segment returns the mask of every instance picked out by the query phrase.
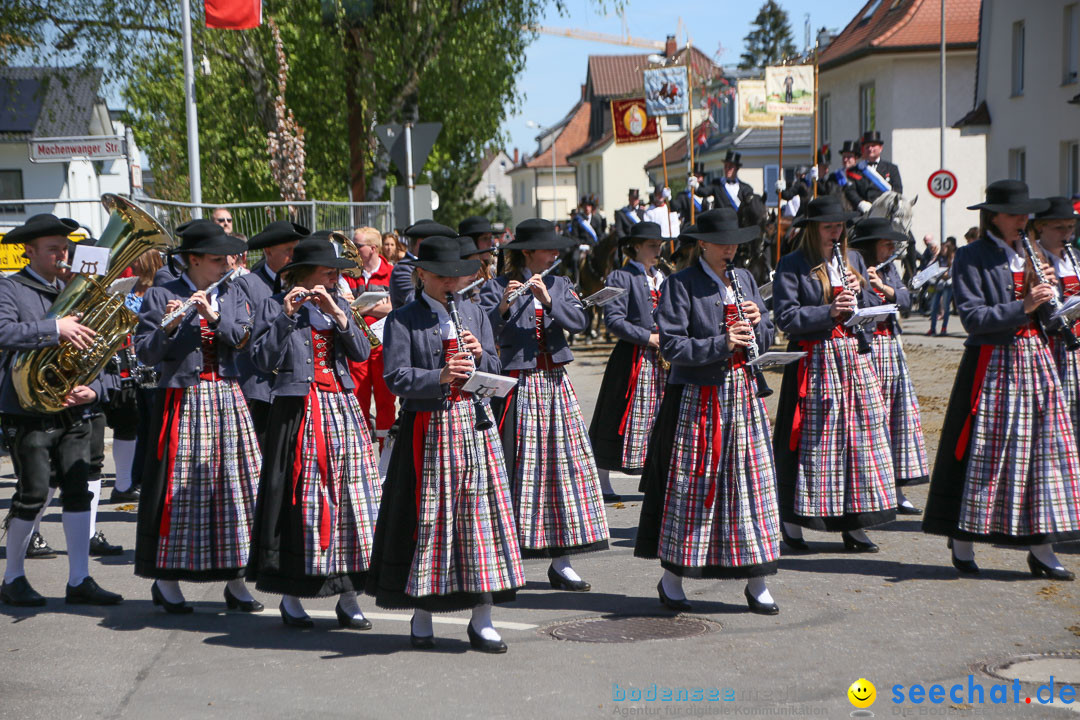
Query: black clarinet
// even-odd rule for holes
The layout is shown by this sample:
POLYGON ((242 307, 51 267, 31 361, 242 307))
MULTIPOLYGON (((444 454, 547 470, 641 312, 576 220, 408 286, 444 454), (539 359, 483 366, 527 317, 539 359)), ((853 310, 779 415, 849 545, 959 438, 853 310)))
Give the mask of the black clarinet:
MULTIPOLYGON (((844 285, 854 295, 857 309, 859 308, 859 289, 855 288, 854 290, 847 286, 847 275, 848 265, 843 253, 839 240, 833 241, 833 254, 838 266, 843 279, 844 285)), ((857 326, 853 329, 858 345, 858 352, 861 354, 867 354, 871 352, 872 348, 865 332, 862 327, 857 326)))
MULTIPOLYGON (((463 334, 465 329, 460 317, 456 304, 453 293, 447 292, 446 299, 448 312, 455 329, 459 344, 459 351, 465 352, 462 344, 464 340, 463 334)), ((475 420, 475 429, 480 431, 489 429, 493 426, 493 422, 484 405, 482 399, 473 394, 473 401, 475 420)))
MULTIPOLYGON (((749 323, 741 305, 745 298, 742 287, 734 268, 728 265, 727 274, 731 283, 731 287, 735 300, 735 307, 737 316, 740 321, 749 323)), ((773 393, 767 382, 762 370, 756 365, 751 365, 757 386, 756 397, 763 398, 767 397, 773 393)), ((751 364, 759 358, 756 335, 751 324, 752 340, 746 347, 747 356, 751 364)))
MULTIPOLYGON (((1062 305, 1059 297, 1058 288, 1054 286, 1054 292, 1047 304, 1051 308, 1052 313, 1037 313, 1036 316, 1045 334, 1052 332, 1061 334, 1068 350, 1074 351, 1080 348, 1080 343, 1070 326, 1067 318, 1060 315, 1054 323, 1056 327, 1050 327, 1052 320, 1050 316, 1061 309, 1062 305)), ((1050 284, 1042 270, 1040 261, 1026 232, 1021 231, 1020 238, 1038 281, 1042 284, 1050 284)))

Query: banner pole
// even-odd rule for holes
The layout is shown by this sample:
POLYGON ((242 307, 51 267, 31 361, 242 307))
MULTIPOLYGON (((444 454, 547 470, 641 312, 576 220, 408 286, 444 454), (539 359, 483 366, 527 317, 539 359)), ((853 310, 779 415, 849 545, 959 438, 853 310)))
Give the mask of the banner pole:
MULTIPOLYGON (((697 140, 694 136, 693 113, 693 105, 692 62, 691 45, 688 40, 686 49, 687 53, 687 73, 688 95, 688 123, 687 136, 689 152, 689 175, 694 175, 694 146, 697 140)), ((691 224, 696 223, 696 206, 693 189, 689 189, 690 196, 689 199, 691 224)))
MULTIPOLYGON (((777 210, 776 221, 777 227, 775 259, 777 264, 780 259, 781 231, 781 197, 779 191, 777 194, 777 210)), ((783 146, 784 124, 784 116, 780 115, 779 149, 779 156, 778 179, 784 178, 783 167, 783 146)))
MULTIPOLYGON (((664 147, 663 134, 663 125, 662 118, 665 116, 657 116, 657 122, 658 134, 661 150, 661 154, 664 182, 663 189, 669 188, 666 154, 664 147)), ((670 207, 665 205, 667 212, 667 224, 670 238, 672 231, 670 221, 670 207)))
MULTIPOLYGON (((813 129, 814 139, 813 146, 811 150, 811 160, 814 165, 820 165, 818 156, 819 148, 819 123, 818 125, 820 103, 818 89, 818 46, 815 42, 814 61, 813 108, 813 129)), ((813 192, 812 197, 817 199, 818 193, 818 179, 814 178, 812 188, 813 192)))

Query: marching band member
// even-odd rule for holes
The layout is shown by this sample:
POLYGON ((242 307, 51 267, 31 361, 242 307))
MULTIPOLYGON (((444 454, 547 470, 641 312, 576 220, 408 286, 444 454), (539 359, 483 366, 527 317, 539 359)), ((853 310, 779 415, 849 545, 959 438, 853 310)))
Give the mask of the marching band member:
POLYGON ((771 345, 775 331, 751 273, 730 266, 738 246, 759 236, 759 228, 739 228, 736 212, 726 207, 698 215, 694 236, 699 242, 700 260, 668 280, 657 311, 661 351, 671 363, 670 379, 654 429, 640 489, 645 492, 634 555, 645 558, 660 558, 664 573, 657 587, 661 603, 678 612, 691 610, 682 587, 682 578, 747 578, 744 596, 752 613, 773 615, 779 612, 763 580, 777 571, 780 534, 768 416, 753 370, 746 366, 748 345, 755 342, 764 352, 771 345), (738 288, 733 288, 732 271, 738 279, 738 288))
POLYGON ((655 314, 665 276, 656 264, 662 245, 661 228, 654 222, 640 222, 632 227, 625 241, 628 261, 621 269, 613 270, 606 278, 605 285, 626 289, 626 293, 604 305, 605 327, 619 339, 607 362, 589 430, 589 434, 605 502, 615 502, 621 499, 612 489, 609 476, 611 470, 640 475, 644 465, 646 445, 661 401, 667 376, 658 352, 660 338, 656 327, 655 314))
POLYGON ((548 578, 552 588, 586 592, 591 586, 572 569, 569 555, 607 549, 609 533, 601 491, 587 431, 575 393, 564 366, 574 359, 564 332, 579 333, 587 327, 587 316, 568 279, 557 275, 540 276, 572 242, 556 235, 552 222, 532 218, 518 225, 515 240, 504 247, 508 271, 483 287, 480 304, 487 311, 497 340, 504 373, 518 377, 518 387, 494 405, 507 463, 511 473, 522 557, 551 557, 548 578), (510 296, 524 286, 522 294, 510 303, 510 296))
POLYGON ((356 324, 346 299, 334 294, 340 270, 356 266, 352 260, 337 257, 333 245, 323 238, 308 238, 296 244, 291 262, 280 269, 283 291, 263 301, 256 313, 251 353, 257 367, 272 377, 271 406, 247 577, 261 590, 283 595, 279 610, 286 626, 310 628, 314 623, 304 610, 300 598, 339 595, 335 609, 339 626, 364 630, 372 627, 359 608, 355 593, 363 591, 381 491, 380 480, 367 418, 355 395, 348 360, 363 361, 371 351, 367 340, 356 324))
MULTIPOLYGON (((278 274, 291 260, 294 249, 299 241, 310 234, 309 229, 285 220, 270 223, 248 241, 248 250, 261 250, 264 256, 248 273, 236 279, 236 284, 247 294, 253 313, 257 312, 265 300, 278 291, 278 274)), ((241 388, 246 399, 254 427, 261 447, 266 434, 270 410, 270 386, 272 378, 267 374, 259 371, 253 362, 250 346, 238 355, 237 362, 240 375, 241 388)))
MULTIPOLYGON (((461 256, 463 260, 478 260, 481 264, 480 268, 476 275, 468 279, 466 285, 482 278, 485 282, 492 279, 492 267, 491 258, 494 253, 494 247, 490 245, 486 248, 480 248, 473 237, 466 235, 462 235, 457 238, 461 247, 461 256)), ((472 298, 478 298, 477 292, 472 298)))
POLYGON ((412 263, 416 258, 417 247, 424 238, 432 236, 452 237, 456 235, 453 229, 430 220, 420 220, 408 228, 402 233, 409 243, 409 247, 403 258, 393 266, 390 279, 390 300, 394 309, 404 306, 414 299, 416 287, 412 263))
POLYGON ((115 605, 123 598, 98 586, 89 573, 93 496, 88 487, 90 479, 91 407, 104 393, 101 379, 74 387, 65 402, 67 408, 57 413, 44 414, 24 409, 18 400, 11 373, 11 358, 15 352, 55 346, 65 341, 81 349, 91 346, 96 332, 80 323, 75 315, 49 320, 46 316, 63 287, 57 263, 68 261, 68 236, 80 227, 75 220, 39 213, 4 236, 3 243, 23 243, 29 264, 13 275, 0 279, 0 350, 8 351, 0 371, 0 422, 15 470, 16 482, 7 529, 6 559, 0 601, 12 606, 44 606, 47 600, 33 589, 25 576, 24 563, 37 515, 45 508, 51 477, 55 475, 60 491, 69 568, 65 599, 68 604, 115 605))
POLYGON ((1021 239, 1030 214, 1048 211, 1049 201, 1029 198, 1027 184, 1010 179, 989 184, 985 202, 969 207, 980 211, 979 238, 957 250, 951 270, 958 314, 969 334, 946 413, 923 520, 923 532, 949 537, 954 567, 966 575, 980 572, 974 560, 975 541, 1030 548, 1026 561, 1033 576, 1057 580, 1074 580, 1074 574, 1064 568, 1053 551, 1052 543, 1080 539, 1080 459, 1066 398, 1038 317, 1049 323, 1047 313, 1032 317, 1057 294, 1056 276, 1035 247, 1040 272, 1035 272, 1021 239))
POLYGON ((227 581, 224 593, 227 608, 256 613, 263 608, 249 593, 242 579, 248 560, 254 508, 261 458, 252 420, 240 387, 237 355, 250 341, 252 313, 245 291, 229 282, 207 290, 228 272, 229 256, 243 252, 246 243, 225 233, 218 224, 200 218, 176 228, 182 244, 170 253, 182 255, 186 269, 179 279, 146 291, 136 334, 136 349, 140 361, 157 367, 160 377, 152 436, 158 440, 148 455, 138 516, 134 573, 154 580, 151 590, 154 603, 175 614, 192 613, 181 591, 179 580, 200 582, 227 581), (163 317, 181 308, 189 298, 195 305, 163 327, 163 317))
POLYGON ((868 274, 860 255, 847 251, 845 222, 853 217, 834 195, 813 199, 794 225, 803 228, 796 250, 780 259, 773 281, 773 307, 776 326, 788 335, 791 350, 808 352, 803 359, 788 366, 783 377, 773 441, 785 545, 797 550, 809 550, 800 528, 841 532, 845 548, 857 552, 877 552, 879 547, 869 540, 863 529, 896 519, 895 480, 888 430, 888 416, 864 329, 848 329, 844 323, 859 306, 876 303, 873 293, 860 288, 858 298, 853 291, 868 274), (845 267, 839 267, 833 243, 838 243, 845 267))
MULTIPOLYGON (((897 510, 899 514, 916 515, 921 512, 903 495, 901 487, 926 482, 930 476, 917 396, 909 374, 907 362, 899 336, 902 330, 895 316, 878 324, 874 331, 872 355, 885 404, 896 484, 897 510)), ((862 255, 867 267, 866 278, 871 290, 881 303, 896 304, 899 311, 905 312, 911 308, 911 296, 892 262, 879 272, 874 267, 890 258, 899 244, 907 241, 907 235, 895 230, 888 218, 868 218, 855 223, 847 244, 862 255)))
POLYGON ((485 652, 504 653, 507 647, 491 623, 492 602, 508 602, 525 583, 518 544, 506 465, 486 400, 478 404, 460 388, 472 370, 499 372, 499 363, 487 317, 476 303, 456 301, 460 322, 450 315, 447 298, 478 272, 480 261, 461 259, 459 240, 435 236, 423 240, 414 263, 423 287, 414 301, 388 315, 384 341, 388 387, 403 400, 400 434, 393 448, 376 530, 367 590, 382 608, 414 608, 410 629, 410 643, 419 650, 435 647, 431 613, 473 609, 468 631, 471 647, 485 652))

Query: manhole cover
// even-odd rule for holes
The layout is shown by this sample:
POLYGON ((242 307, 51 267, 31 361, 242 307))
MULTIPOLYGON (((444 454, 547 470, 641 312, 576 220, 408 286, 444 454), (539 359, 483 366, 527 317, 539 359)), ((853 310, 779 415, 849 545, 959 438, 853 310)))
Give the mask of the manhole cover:
POLYGON ((1076 685, 1080 683, 1080 653, 1072 652, 1050 652, 1017 656, 1001 661, 982 665, 982 670, 992 677, 1009 681, 1018 680, 1023 683, 1046 684, 1052 676, 1057 687, 1068 684, 1076 685))
POLYGON ((704 619, 681 616, 614 616, 610 615, 557 623, 546 627, 541 631, 558 640, 599 643, 623 643, 693 637, 720 631, 720 623, 704 619))

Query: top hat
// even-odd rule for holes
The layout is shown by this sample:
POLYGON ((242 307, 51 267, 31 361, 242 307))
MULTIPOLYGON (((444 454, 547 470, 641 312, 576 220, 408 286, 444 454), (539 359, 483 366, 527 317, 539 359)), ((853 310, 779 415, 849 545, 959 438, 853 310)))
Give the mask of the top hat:
POLYGON ((704 163, 700 162, 695 162, 693 166, 693 170, 692 174, 696 176, 705 176, 705 170, 704 163))
POLYGON ((3 238, 3 244, 18 243, 24 244, 37 238, 55 236, 66 237, 79 228, 78 222, 70 218, 59 218, 51 214, 44 213, 32 216, 22 225, 5 234, 3 238))
POLYGON ((851 140, 844 140, 842 146, 841 151, 841 155, 848 154, 859 155, 859 150, 857 141, 851 140))
POLYGON ((301 266, 327 267, 341 270, 357 267, 355 262, 343 257, 339 257, 332 243, 325 237, 313 235, 305 238, 298 243, 293 251, 292 260, 280 270, 279 274, 301 266))
POLYGON ((861 144, 884 144, 880 131, 874 130, 869 130, 864 132, 861 138, 861 144))
POLYGON ((493 229, 489 219, 482 216, 472 216, 466 218, 459 223, 458 228, 458 235, 463 236, 470 236, 474 238, 480 235, 492 233, 493 229))
POLYGON ((696 229, 692 232, 685 232, 679 235, 710 243, 729 245, 746 243, 760 236, 760 230, 759 226, 739 227, 737 213, 729 208, 720 208, 702 213, 696 216, 696 229))
POLYGON ((865 243, 882 239, 892 240, 897 243, 908 241, 908 236, 897 230, 890 219, 882 217, 873 217, 860 220, 854 224, 848 238, 848 246, 852 247, 860 243, 865 243))
POLYGON ((829 164, 831 159, 831 147, 827 144, 821 147, 818 151, 815 159, 817 164, 829 164))
POLYGON ((443 277, 462 277, 472 275, 478 272, 482 265, 481 261, 473 259, 467 260, 462 258, 462 246, 458 239, 445 236, 429 236, 420 243, 416 260, 412 261, 413 266, 433 273, 443 277))
POLYGON ((631 188, 628 193, 628 198, 632 200, 639 199, 640 195, 639 189, 631 188))
POLYGON ((986 200, 981 203, 968 207, 969 210, 987 210, 994 213, 1017 214, 1025 214, 1040 213, 1049 209, 1051 202, 1045 199, 1033 199, 1029 197, 1028 187, 1024 182, 1012 179, 995 181, 986 187, 986 200))
POLYGON ((169 251, 169 255, 189 253, 212 255, 231 255, 243 253, 247 248, 247 244, 242 240, 227 234, 219 224, 207 219, 195 219, 178 226, 175 230, 176 234, 180 236, 181 242, 179 246, 169 251))
POLYGON ((1052 220, 1061 219, 1080 220, 1080 216, 1074 208, 1072 201, 1064 197, 1056 196, 1045 199, 1050 203, 1048 209, 1035 213, 1034 220, 1052 220))
POLYGON ((742 167, 741 158, 741 153, 736 152, 732 149, 728 149, 725 155, 723 162, 726 163, 731 163, 738 167, 742 167))
POLYGON ((541 219, 527 219, 516 227, 514 240, 501 247, 505 250, 515 250, 566 249, 577 244, 576 240, 562 236, 557 235, 554 224, 547 220, 541 219))
POLYGON ((837 222, 846 222, 860 216, 860 213, 846 211, 838 197, 826 195, 811 200, 806 207, 806 213, 801 215, 793 222, 793 226, 800 227, 810 222, 826 223, 837 222))
POLYGON ((453 237, 458 234, 451 228, 429 219, 423 219, 415 223, 404 230, 402 234, 412 239, 421 239, 433 236, 453 237))
POLYGON ((248 241, 248 250, 262 249, 280 244, 297 241, 311 234, 310 230, 293 222, 283 220, 271 222, 248 241))

